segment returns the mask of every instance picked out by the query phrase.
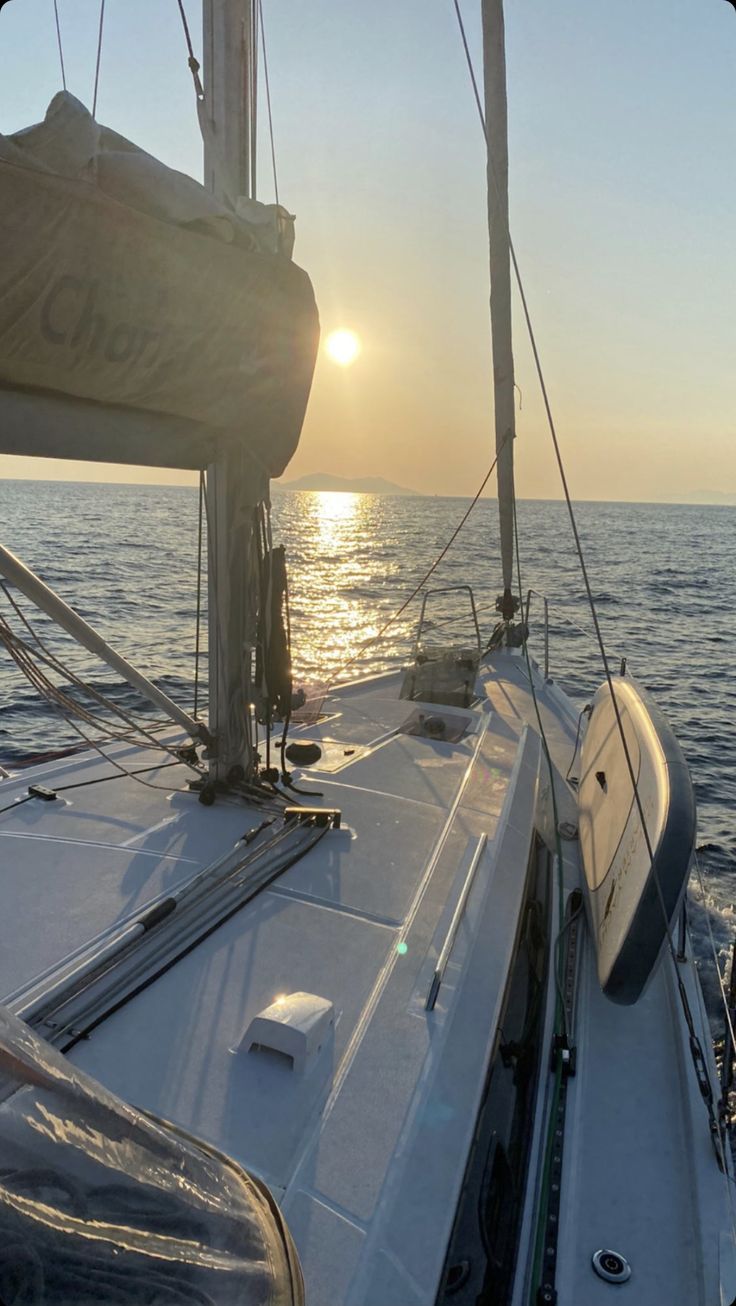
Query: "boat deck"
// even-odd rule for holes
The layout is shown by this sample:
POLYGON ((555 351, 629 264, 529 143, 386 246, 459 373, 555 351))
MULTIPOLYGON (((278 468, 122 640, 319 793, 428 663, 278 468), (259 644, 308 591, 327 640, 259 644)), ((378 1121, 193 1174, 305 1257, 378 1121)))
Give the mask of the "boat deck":
MULTIPOLYGON (((299 776, 300 789, 321 791, 314 803, 341 808, 342 826, 70 1051, 71 1060, 126 1099, 213 1142, 267 1182, 282 1205, 302 1260, 310 1306, 427 1306, 435 1301, 496 1038, 536 834, 550 818, 549 786, 524 664, 517 655, 500 654, 482 667, 474 709, 440 708, 399 700, 399 675, 337 690, 325 704, 320 722, 294 733, 323 745, 323 759, 299 776), (314 993, 334 1005, 334 1029, 306 1070, 263 1048, 248 1051, 243 1040, 252 1019, 283 994, 314 993), (453 742, 412 734, 420 713, 439 715, 462 736, 453 742), (433 1010, 426 1005, 443 945, 450 956, 433 1010)), ((637 1303, 714 1301, 724 1197, 665 967, 636 1008, 614 1008, 597 990, 591 951, 583 942, 579 974, 578 1073, 571 1086, 558 1269, 560 1300, 607 1303, 612 1289, 591 1271, 590 1256, 602 1244, 620 1249, 634 1267, 637 1303), (693 1231, 690 1191, 698 1181, 713 1209, 713 1226, 693 1231)), ((5 805, 26 794, 29 783, 74 785, 51 803, 35 798, 0 814, 0 857, 4 898, 0 990, 18 1011, 36 979, 54 975, 95 939, 103 941, 229 850, 262 815, 229 798, 206 809, 187 791, 185 768, 167 767, 143 777, 162 791, 124 777, 88 784, 113 772, 108 763, 85 754, 27 771, 0 784, 5 805)), ((562 776, 572 758, 577 715, 555 686, 537 681, 544 730, 562 776)), ((115 760, 132 769, 156 763, 139 750, 115 746, 115 760)), ((548 1088, 544 1071, 531 1168, 533 1188, 548 1088)), ((567 889, 580 884, 577 843, 565 843, 567 889)), ((557 777, 561 820, 575 820, 575 796, 557 777)), ((521 1239, 529 1239, 531 1204, 527 1201, 521 1239)))

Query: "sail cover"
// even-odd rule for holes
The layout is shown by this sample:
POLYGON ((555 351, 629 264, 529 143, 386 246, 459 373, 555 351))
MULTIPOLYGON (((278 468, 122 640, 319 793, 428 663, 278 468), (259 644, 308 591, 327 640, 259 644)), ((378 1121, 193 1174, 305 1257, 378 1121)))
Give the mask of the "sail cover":
MULTIPOLYGON (((109 459, 111 440, 116 461, 131 461, 121 431, 136 429, 130 414, 145 415, 154 446, 159 417, 162 449, 150 448, 150 463, 174 444, 180 427, 186 451, 179 465, 204 465, 220 440, 241 441, 271 475, 279 475, 296 448, 310 388, 318 338, 317 312, 309 279, 291 260, 291 222, 285 210, 244 201, 237 210, 224 206, 193 180, 165 166, 121 136, 97 124, 81 103, 64 92, 53 98, 44 122, 0 141, 0 386, 0 413, 14 412, 8 391, 21 392, 30 447, 18 448, 13 422, 0 422, 0 451, 109 459), (123 415, 114 436, 101 421, 98 446, 92 433, 87 454, 81 453, 78 438, 68 453, 58 431, 51 449, 45 436, 34 437, 30 399, 35 393, 104 406, 123 415)), ((94 419, 81 427, 95 432, 94 419)))
POLYGON ((128 1106, 66 1060, 5 1008, 0 1006, 0 1296, 2 1303, 42 1303, 46 1306, 158 1306, 302 1306, 303 1278, 292 1241, 275 1202, 265 1187, 213 1149, 128 1106))

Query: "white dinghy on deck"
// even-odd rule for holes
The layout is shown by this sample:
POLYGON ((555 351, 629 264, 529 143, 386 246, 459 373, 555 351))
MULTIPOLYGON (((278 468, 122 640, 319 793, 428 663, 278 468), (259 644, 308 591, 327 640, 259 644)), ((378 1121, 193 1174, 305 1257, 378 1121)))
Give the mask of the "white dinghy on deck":
MULTIPOLYGON (((206 726, 173 705, 4 550, 0 572, 165 711, 172 727, 155 733, 123 714, 85 749, 0 780, 0 855, 4 908, 0 987, 0 1138, 12 1163, 0 1173, 0 1298, 62 1306, 153 1301, 333 1306, 577 1306, 688 1306, 735 1301, 733 1171, 707 1022, 681 905, 695 831, 690 777, 668 729, 629 677, 606 678, 585 727, 578 786, 567 781, 578 747, 579 711, 529 656, 514 590, 513 394, 502 2, 485 0, 483 10, 502 577, 498 628, 474 647, 428 648, 420 631, 412 667, 329 691, 293 721, 283 556, 271 540, 263 439, 277 459, 298 434, 310 367, 262 428, 245 423, 242 442, 191 433, 175 457, 209 471, 210 714, 206 726)), ((250 128, 258 7, 247 0, 206 0, 204 102, 207 176, 222 206, 251 195, 250 128)), ((276 252, 258 266, 279 290, 252 325, 253 340, 274 319, 308 362, 316 321, 303 275, 276 252), (300 325, 288 322, 281 289, 294 285, 300 325)), ((28 627, 1 622, 3 646, 68 716, 76 705, 52 680, 65 670, 28 627)), ((42 428, 54 398, 17 391, 42 428)), ((117 422, 120 393, 102 410, 117 422)), ((79 437, 57 452, 80 457, 79 437)), ((58 402, 95 401, 88 389, 58 402)), ((18 437, 11 421, 4 450, 18 437)))

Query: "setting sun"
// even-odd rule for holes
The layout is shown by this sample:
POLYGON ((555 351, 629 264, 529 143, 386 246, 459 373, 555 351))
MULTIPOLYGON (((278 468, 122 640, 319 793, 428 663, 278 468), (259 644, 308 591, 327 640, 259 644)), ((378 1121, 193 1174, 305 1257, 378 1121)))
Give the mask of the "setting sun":
POLYGON ((326 337, 325 347, 326 351, 331 360, 341 366, 348 366, 354 362, 361 350, 361 341, 354 331, 347 329, 339 329, 333 331, 326 337))

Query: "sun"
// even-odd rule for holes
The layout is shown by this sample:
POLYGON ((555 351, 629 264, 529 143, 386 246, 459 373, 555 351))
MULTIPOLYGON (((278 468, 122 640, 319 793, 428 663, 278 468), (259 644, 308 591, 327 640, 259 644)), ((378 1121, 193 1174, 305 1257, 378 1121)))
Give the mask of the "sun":
POLYGON ((357 334, 349 329, 342 328, 332 331, 327 337, 325 343, 325 349, 331 360, 340 366, 346 367, 352 364, 361 352, 361 343, 357 334))

